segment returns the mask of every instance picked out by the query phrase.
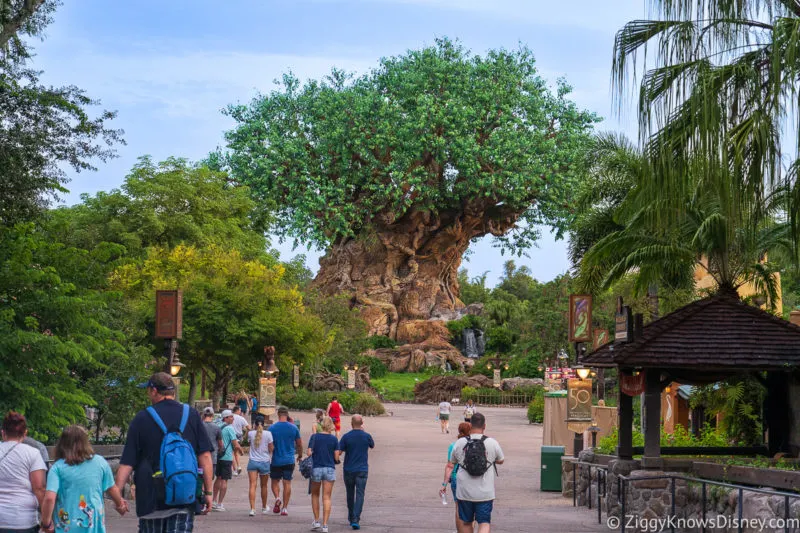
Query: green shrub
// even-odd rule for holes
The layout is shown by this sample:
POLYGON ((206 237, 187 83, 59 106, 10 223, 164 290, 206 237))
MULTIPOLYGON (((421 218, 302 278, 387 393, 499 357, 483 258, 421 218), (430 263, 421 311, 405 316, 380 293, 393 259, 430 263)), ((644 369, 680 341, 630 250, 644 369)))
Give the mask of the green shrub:
POLYGON ((323 368, 329 372, 338 374, 343 371, 344 366, 352 363, 357 364, 361 367, 369 367, 370 371, 370 378, 379 378, 383 377, 387 374, 388 369, 384 363, 375 357, 360 355, 356 357, 336 356, 326 358, 323 363, 323 368))
POLYGON ((387 336, 381 335, 375 335, 367 338, 367 346, 372 349, 380 349, 385 348, 392 349, 397 347, 397 342, 393 339, 387 336))
POLYGON ((373 416, 386 413, 382 403, 371 394, 352 391, 333 392, 317 391, 311 391, 304 389, 293 390, 289 389, 279 389, 277 398, 280 405, 284 405, 290 409, 304 410, 325 409, 335 395, 346 413, 360 413, 366 416, 373 416))
MULTIPOLYGON (((662 447, 676 446, 687 447, 718 447, 730 445, 722 432, 707 425, 702 430, 700 438, 695 437, 692 433, 688 432, 682 425, 677 425, 673 434, 667 434, 662 426, 661 430, 660 443, 662 447)), ((598 446, 600 453, 609 454, 615 453, 618 442, 618 428, 615 427, 609 435, 600 439, 598 446)), ((633 431, 633 447, 644 446, 644 436, 641 432, 633 431)))
POLYGON ((527 415, 529 422, 534 423, 542 423, 544 418, 544 397, 543 390, 540 386, 541 393, 535 395, 533 400, 528 404, 527 415))
POLYGON ((385 414, 385 408, 379 399, 367 393, 361 393, 356 400, 350 412, 368 416, 373 416, 385 414))
POLYGON ((453 339, 456 340, 460 339, 464 329, 468 329, 472 328, 477 329, 483 329, 481 321, 478 316, 468 314, 460 319, 447 322, 446 325, 453 339))

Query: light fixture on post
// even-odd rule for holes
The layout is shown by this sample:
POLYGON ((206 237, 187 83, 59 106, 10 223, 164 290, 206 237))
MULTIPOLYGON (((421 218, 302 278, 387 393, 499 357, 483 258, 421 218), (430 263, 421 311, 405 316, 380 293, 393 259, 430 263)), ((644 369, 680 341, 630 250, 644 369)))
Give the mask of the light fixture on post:
POLYGON ((178 357, 177 352, 173 357, 171 362, 170 369, 170 374, 174 377, 178 375, 182 368, 184 368, 186 365, 181 362, 178 357))
POLYGON ((590 373, 591 373, 591 369, 587 367, 581 366, 577 366, 579 367, 575 367, 575 369, 577 376, 582 380, 586 380, 590 373))

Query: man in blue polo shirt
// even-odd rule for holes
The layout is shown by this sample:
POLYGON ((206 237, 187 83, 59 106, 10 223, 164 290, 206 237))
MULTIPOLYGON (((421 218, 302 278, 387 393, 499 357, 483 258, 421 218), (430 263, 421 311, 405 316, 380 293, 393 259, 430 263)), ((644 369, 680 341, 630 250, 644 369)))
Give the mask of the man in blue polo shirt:
MULTIPOLYGON (((194 520, 194 504, 187 506, 169 507, 165 503, 163 494, 159 495, 152 476, 160 470, 160 451, 164 433, 146 410, 141 410, 134 418, 129 426, 127 438, 116 477, 116 485, 121 491, 133 471, 136 488, 136 507, 140 532, 173 533, 192 533, 194 520)), ((148 396, 155 410, 169 431, 180 427, 184 406, 175 400, 175 385, 170 375, 162 372, 154 374, 146 384, 148 396)), ((182 437, 193 447, 198 459, 198 467, 203 469, 203 478, 205 506, 203 513, 210 511, 212 502, 212 465, 211 452, 213 448, 197 411, 192 408, 182 437)))
POLYGON ((277 409, 278 421, 270 426, 269 430, 272 435, 274 448, 270 470, 271 488, 276 501, 272 513, 288 516, 288 507, 291 496, 291 484, 296 461, 302 457, 303 447, 299 430, 294 423, 289 422, 289 410, 282 406, 277 409), (283 490, 283 499, 279 498, 281 486, 283 490))
POLYGON ((360 521, 364 500, 365 489, 368 476, 368 452, 370 448, 374 448, 374 442, 372 436, 363 429, 363 418, 357 414, 351 418, 352 430, 344 435, 339 442, 339 450, 345 453, 343 472, 346 493, 348 512, 348 519, 352 528, 356 530, 360 529, 360 521))

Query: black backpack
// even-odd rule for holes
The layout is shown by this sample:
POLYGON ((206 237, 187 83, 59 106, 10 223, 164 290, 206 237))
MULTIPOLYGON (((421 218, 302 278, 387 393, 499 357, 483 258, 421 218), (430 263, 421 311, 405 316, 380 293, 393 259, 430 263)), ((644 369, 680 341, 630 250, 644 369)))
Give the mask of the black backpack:
POLYGON ((496 466, 488 461, 487 457, 486 448, 484 442, 487 438, 484 434, 478 441, 466 436, 467 442, 464 448, 464 458, 461 467, 470 475, 476 477, 482 476, 494 465, 496 473, 496 466))

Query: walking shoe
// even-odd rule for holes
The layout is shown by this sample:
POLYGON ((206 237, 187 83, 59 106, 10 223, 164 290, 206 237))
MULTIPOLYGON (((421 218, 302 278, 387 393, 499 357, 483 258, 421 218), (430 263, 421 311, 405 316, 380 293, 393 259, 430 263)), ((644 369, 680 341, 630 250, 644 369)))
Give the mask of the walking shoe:
POLYGON ((269 514, 269 509, 266 507, 265 506, 262 510, 262 514, 266 515, 269 514))
POLYGON ((224 505, 220 504, 213 508, 212 509, 213 511, 224 512, 226 511, 224 505))
POLYGON ((237 475, 240 475, 242 471, 242 468, 240 467, 238 467, 237 472, 236 471, 237 475))
POLYGON ((250 518, 251 517, 255 516, 256 513, 254 509, 251 509, 249 513, 250 518))
POLYGON ((279 498, 277 499, 276 500, 273 509, 273 513, 275 514, 279 514, 281 511, 281 499, 279 498))
POLYGON ((327 525, 323 525, 321 528, 321 532, 324 533, 328 533, 328 527, 327 525))
POLYGON ((288 516, 288 508, 283 508, 280 513, 281 516, 288 516))
POLYGON ((360 525, 358 523, 354 522, 350 524, 350 525, 353 530, 358 530, 360 529, 360 525))
POLYGON ((319 521, 312 521, 311 531, 318 531, 321 527, 321 525, 319 521))

